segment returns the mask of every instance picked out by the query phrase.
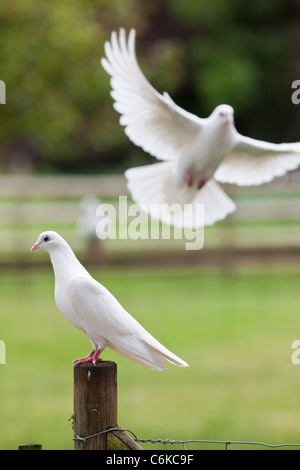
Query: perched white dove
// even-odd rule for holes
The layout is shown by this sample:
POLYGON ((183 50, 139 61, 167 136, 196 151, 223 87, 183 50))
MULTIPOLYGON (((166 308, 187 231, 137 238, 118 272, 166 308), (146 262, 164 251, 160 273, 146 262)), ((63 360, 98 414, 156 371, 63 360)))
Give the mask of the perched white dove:
POLYGON ((188 367, 188 364, 167 349, 153 337, 125 310, 111 293, 91 276, 79 261, 68 244, 57 232, 47 231, 40 235, 30 251, 41 249, 49 253, 55 276, 55 300, 58 308, 70 323, 85 333, 91 341, 93 348, 88 356, 72 361, 75 365, 88 362, 97 363, 100 353, 107 347, 126 357, 155 370, 161 370, 166 369, 165 360, 182 367, 188 367))
MULTIPOLYGON (((224 192, 216 181, 244 186, 257 185, 268 182, 290 170, 296 169, 300 163, 300 143, 275 144, 257 140, 239 134, 234 126, 233 109, 230 105, 218 105, 208 118, 200 118, 178 107, 166 92, 161 95, 152 87, 143 74, 137 62, 135 51, 135 30, 131 29, 127 41, 124 29, 120 29, 119 39, 115 31, 111 34, 111 42, 105 42, 106 57, 101 60, 102 65, 111 77, 112 96, 114 100, 114 107, 121 115, 119 123, 125 127, 125 132, 132 142, 163 162, 131 169, 125 172, 129 189, 135 202, 142 204, 147 212, 151 213, 151 206, 161 204, 161 212, 158 218, 168 222, 169 212, 164 217, 164 208, 171 204, 190 205, 204 204, 204 225, 211 225, 224 218, 236 208, 235 204, 224 192)), ((178 219, 174 225, 196 227, 199 223, 187 214, 185 218, 178 219)))

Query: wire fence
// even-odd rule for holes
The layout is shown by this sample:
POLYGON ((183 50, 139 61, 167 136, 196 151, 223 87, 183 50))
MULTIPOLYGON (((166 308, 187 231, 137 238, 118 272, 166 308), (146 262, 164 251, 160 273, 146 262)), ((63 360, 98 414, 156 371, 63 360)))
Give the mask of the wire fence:
POLYGON ((198 439, 184 440, 158 439, 154 439, 150 438, 144 439, 138 437, 132 430, 126 428, 114 427, 85 437, 77 436, 72 439, 77 440, 82 443, 82 448, 84 451, 84 445, 86 441, 95 437, 99 435, 115 431, 121 431, 125 432, 130 433, 134 441, 138 443, 145 443, 169 445, 171 446, 176 445, 181 445, 183 450, 197 450, 194 448, 188 448, 191 444, 206 445, 211 445, 216 444, 220 446, 220 449, 227 450, 231 447, 236 446, 242 446, 246 447, 248 446, 263 447, 275 449, 282 448, 300 448, 300 444, 294 443, 271 444, 267 443, 251 441, 234 441, 228 440, 224 441, 220 440, 202 440, 198 439))

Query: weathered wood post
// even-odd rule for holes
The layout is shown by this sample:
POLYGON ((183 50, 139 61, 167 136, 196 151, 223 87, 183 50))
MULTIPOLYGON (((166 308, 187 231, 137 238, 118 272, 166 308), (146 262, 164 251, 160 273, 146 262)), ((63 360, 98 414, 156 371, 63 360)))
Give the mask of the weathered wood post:
MULTIPOLYGON (((84 438, 108 429, 117 426, 117 367, 114 362, 106 361, 102 361, 94 365, 89 363, 79 365, 74 367, 74 439, 78 436, 84 438)), ((103 450, 107 449, 107 432, 88 439, 86 441, 74 440, 74 450, 103 450)))
POLYGON ((22 444, 18 446, 18 450, 42 450, 42 444, 22 444))
POLYGON ((73 425, 74 433, 74 450, 143 450, 141 446, 131 437, 117 425, 117 367, 114 362, 106 361, 102 361, 94 365, 89 363, 79 365, 74 367, 74 421, 73 425), (113 429, 106 433, 108 429, 113 429))

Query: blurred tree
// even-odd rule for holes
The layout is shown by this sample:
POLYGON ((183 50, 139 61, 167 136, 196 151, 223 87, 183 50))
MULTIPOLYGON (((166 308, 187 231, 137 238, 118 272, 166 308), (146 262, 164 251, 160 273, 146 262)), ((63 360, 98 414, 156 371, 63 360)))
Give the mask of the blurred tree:
POLYGON ((139 60, 147 77, 159 91, 167 90, 178 104, 202 116, 209 114, 215 105, 224 102, 236 107, 236 120, 240 131, 258 137, 277 141, 298 138, 299 111, 291 102, 291 82, 300 77, 293 75, 299 71, 298 49, 295 45, 295 38, 299 39, 298 27, 299 9, 296 0, 255 0, 251 2, 228 0, 172 0, 147 2, 140 0, 57 0, 42 2, 35 0, 11 0, 0 4, 0 48, 1 54, 0 77, 6 84, 6 104, 0 107, 0 158, 3 170, 28 165, 40 171, 92 171, 118 168, 149 161, 149 157, 129 142, 118 122, 119 115, 113 110, 110 95, 109 78, 100 65, 105 40, 109 39, 112 30, 135 27, 138 33, 137 47, 139 60))
POLYGON ((46 167, 76 169, 76 163, 82 162, 82 169, 107 153, 112 160, 114 151, 120 144, 122 133, 117 124, 109 96, 109 79, 100 65, 100 58, 103 54, 105 40, 109 38, 112 29, 120 26, 129 27, 133 23, 138 30, 143 28, 143 10, 137 0, 78 0, 74 3, 70 0, 52 0, 48 2, 40 2, 36 0, 12 0, 0 3, 0 21, 1 79, 5 81, 7 90, 7 105, 1 107, 0 124, 1 160, 3 166, 21 166, 32 161, 41 168, 46 167))
POLYGON ((290 73, 291 65, 297 62, 299 71, 299 53, 291 54, 292 42, 290 33, 296 25, 299 32, 299 11, 294 0, 255 0, 251 2, 244 0, 237 1, 229 0, 222 2, 218 0, 199 0, 199 2, 174 0, 170 3, 175 21, 181 28, 189 28, 190 34, 186 42, 186 49, 191 52, 185 56, 185 67, 189 70, 190 84, 189 91, 194 97, 191 101, 194 105, 194 111, 206 115, 219 103, 229 103, 236 109, 236 122, 242 132, 254 137, 276 141, 300 139, 299 131, 295 132, 294 123, 299 120, 299 112, 290 102, 292 79, 290 73))

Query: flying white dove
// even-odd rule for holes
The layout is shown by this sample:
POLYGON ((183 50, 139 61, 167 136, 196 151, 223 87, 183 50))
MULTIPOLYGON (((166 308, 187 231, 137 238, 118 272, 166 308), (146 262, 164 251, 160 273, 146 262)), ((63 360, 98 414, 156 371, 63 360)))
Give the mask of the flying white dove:
POLYGON ((87 335, 94 347, 88 356, 72 361, 76 365, 91 362, 95 364, 100 360, 99 354, 107 347, 126 357, 155 370, 161 370, 166 369, 165 360, 182 367, 188 367, 188 364, 167 349, 153 337, 125 310, 111 293, 91 276, 79 261, 68 244, 57 232, 47 231, 40 235, 30 251, 41 249, 49 253, 55 276, 55 300, 58 308, 68 321, 87 335))
POLYGON ((129 189, 135 202, 141 204, 149 214, 153 205, 161 204, 160 219, 167 221, 169 214, 167 207, 172 204, 191 205, 204 204, 204 223, 192 217, 193 211, 175 221, 173 225, 196 227, 200 225, 211 225, 224 218, 236 208, 235 204, 224 192, 216 181, 223 183, 232 183, 243 186, 257 185, 268 182, 290 170, 296 169, 300 163, 300 143, 275 144, 257 140, 239 134, 235 127, 233 118, 234 110, 230 105, 218 105, 208 118, 200 118, 180 108, 165 91, 162 95, 152 87, 143 74, 137 62, 135 51, 135 30, 131 29, 127 41, 124 29, 121 29, 118 38, 116 32, 111 33, 111 42, 105 42, 106 58, 102 58, 101 64, 111 77, 112 96, 114 100, 114 107, 121 115, 119 123, 125 127, 125 132, 133 143, 163 162, 131 169, 125 172, 129 189))

